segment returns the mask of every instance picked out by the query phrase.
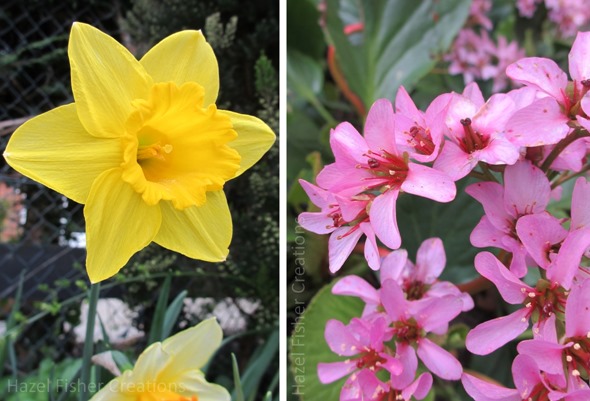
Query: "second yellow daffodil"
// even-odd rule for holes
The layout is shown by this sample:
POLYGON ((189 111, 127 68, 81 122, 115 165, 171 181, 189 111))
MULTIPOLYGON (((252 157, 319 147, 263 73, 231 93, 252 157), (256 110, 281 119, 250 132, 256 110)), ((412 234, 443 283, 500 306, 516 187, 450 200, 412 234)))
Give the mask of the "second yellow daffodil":
POLYGON ((165 38, 138 61, 128 50, 111 37, 87 24, 73 23, 68 47, 74 103, 62 106, 29 120, 14 133, 4 153, 7 162, 19 172, 85 205, 87 256, 87 272, 92 282, 99 282, 116 274, 135 253, 152 242, 190 257, 207 261, 225 261, 232 235, 231 217, 223 190, 224 183, 249 169, 272 145, 276 137, 267 125, 255 117, 217 109, 215 104, 219 88, 218 65, 212 49, 200 31, 182 31, 165 38))

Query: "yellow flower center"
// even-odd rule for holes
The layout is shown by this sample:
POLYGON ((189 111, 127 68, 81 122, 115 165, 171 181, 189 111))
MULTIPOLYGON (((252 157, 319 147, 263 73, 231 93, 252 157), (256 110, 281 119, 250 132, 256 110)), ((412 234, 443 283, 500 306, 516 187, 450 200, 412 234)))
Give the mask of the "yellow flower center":
POLYGON ((154 84, 148 99, 138 99, 133 102, 134 110, 130 115, 126 123, 126 132, 122 141, 124 153, 123 167, 123 179, 127 182, 139 193, 147 204, 154 205, 162 200, 171 201, 176 209, 203 205, 206 200, 206 192, 221 190, 225 182, 234 177, 239 167, 241 158, 236 150, 227 145, 237 137, 229 117, 219 112, 214 104, 203 107, 204 88, 192 81, 179 86, 172 82, 154 84))

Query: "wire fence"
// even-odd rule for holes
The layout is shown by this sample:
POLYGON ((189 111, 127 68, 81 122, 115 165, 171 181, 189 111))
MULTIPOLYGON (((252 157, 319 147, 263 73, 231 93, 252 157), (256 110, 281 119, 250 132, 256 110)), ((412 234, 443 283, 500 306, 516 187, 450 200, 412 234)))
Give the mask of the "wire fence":
MULTIPOLYGON (((43 358, 61 359, 79 354, 83 334, 77 326, 84 323, 84 296, 88 282, 84 268, 85 252, 83 206, 17 173, 0 158, 0 336, 3 332, 22 279, 22 303, 18 316, 21 321, 30 321, 16 342, 20 372, 35 370, 43 358)), ((119 2, 6 0, 0 4, 0 153, 4 150, 12 132, 30 117, 72 101, 67 53, 67 41, 72 21, 87 22, 119 39, 122 6, 119 2)), ((243 331, 252 325, 253 317, 263 306, 255 299, 241 297, 230 289, 239 287, 228 273, 223 281, 218 278, 225 273, 207 264, 192 261, 170 253, 156 246, 151 246, 134 258, 124 279, 109 282, 102 293, 99 311, 110 339, 123 347, 140 342, 150 324, 150 318, 158 296, 158 290, 165 276, 173 275, 173 289, 177 293, 184 289, 189 292, 177 328, 193 324, 210 315, 217 315, 226 334, 243 331), (175 267, 175 274, 170 274, 171 266, 175 267)), ((6 367, 0 366, 0 376, 6 367)), ((103 333, 95 333, 98 339, 103 333)))

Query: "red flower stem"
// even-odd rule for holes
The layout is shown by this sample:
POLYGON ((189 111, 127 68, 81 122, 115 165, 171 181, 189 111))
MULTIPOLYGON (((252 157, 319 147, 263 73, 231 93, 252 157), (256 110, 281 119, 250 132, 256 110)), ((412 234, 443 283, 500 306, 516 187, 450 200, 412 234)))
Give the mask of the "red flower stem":
POLYGON ((585 137, 589 137, 590 133, 586 129, 580 128, 576 128, 572 133, 564 138, 559 142, 557 144, 545 160, 541 166, 541 170, 542 170, 546 173, 550 169, 551 165, 563 150, 572 143, 578 139, 585 137))

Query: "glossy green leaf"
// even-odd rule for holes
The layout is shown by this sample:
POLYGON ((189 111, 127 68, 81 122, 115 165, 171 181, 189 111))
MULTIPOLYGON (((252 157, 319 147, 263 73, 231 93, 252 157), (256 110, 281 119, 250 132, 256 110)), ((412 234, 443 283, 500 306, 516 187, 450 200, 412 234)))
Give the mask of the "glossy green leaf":
POLYGON ((408 194, 400 194, 397 205, 397 218, 402 240, 401 247, 407 249, 410 259, 415 261, 417 249, 424 240, 431 237, 438 237, 442 239, 445 248, 447 260, 446 266, 441 278, 457 283, 465 282, 476 277, 477 273, 473 266, 473 261, 476 254, 483 250, 471 246, 469 238, 472 231, 483 215, 483 209, 480 204, 464 192, 464 188, 473 181, 463 180, 457 183, 457 196, 451 203, 441 203, 408 194))
POLYGON ((377 0, 357 2, 364 27, 361 39, 358 44, 344 33, 344 25, 340 11, 350 5, 339 0, 327 0, 327 29, 331 40, 335 47, 338 63, 352 91, 358 95, 367 107, 379 98, 393 99, 400 85, 404 85, 408 90, 436 64, 436 56, 448 48, 467 17, 471 0, 457 0, 439 1, 431 0, 417 1, 395 0, 377 0))
POLYGON ((327 385, 320 383, 317 374, 317 365, 321 362, 330 362, 341 361, 345 359, 333 353, 329 348, 324 337, 325 323, 330 319, 336 319, 346 323, 353 317, 361 315, 364 303, 358 298, 332 295, 331 289, 335 282, 320 290, 312 300, 303 314, 299 315, 288 342, 290 350, 290 367, 293 379, 289 392, 293 395, 298 395, 302 401, 329 400, 338 400, 341 389, 346 379, 345 378, 327 385))

